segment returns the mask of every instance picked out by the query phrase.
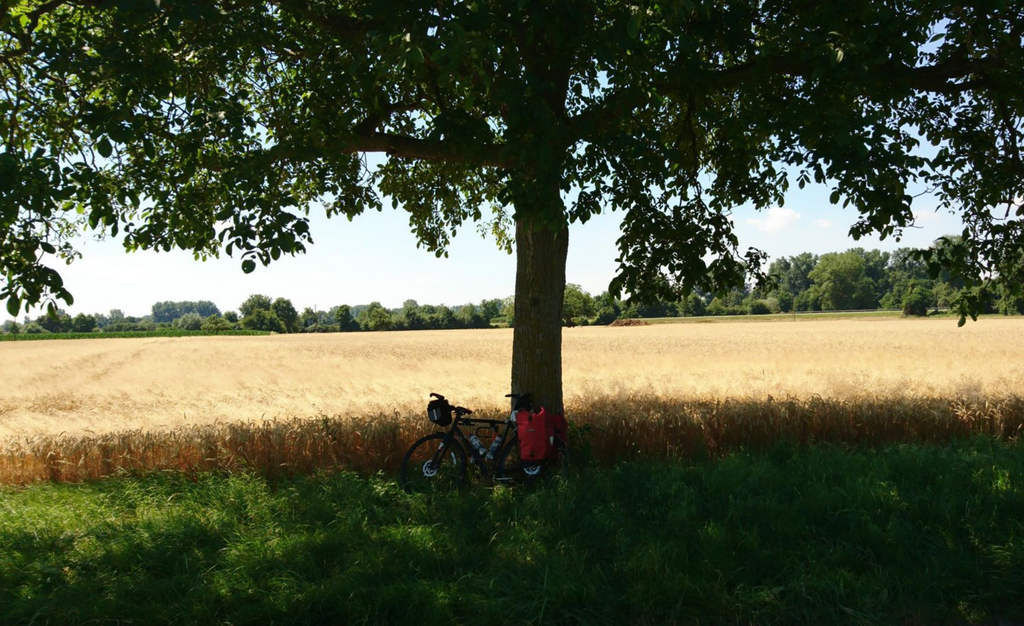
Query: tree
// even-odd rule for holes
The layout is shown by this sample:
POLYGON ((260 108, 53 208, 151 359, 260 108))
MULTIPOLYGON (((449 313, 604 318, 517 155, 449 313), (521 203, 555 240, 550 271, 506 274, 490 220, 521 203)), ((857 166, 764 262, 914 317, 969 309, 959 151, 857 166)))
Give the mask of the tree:
POLYGON ((4 149, 0 161, 0 268, 7 307, 73 299, 47 257, 73 258, 78 253, 70 236, 84 225, 107 233, 122 233, 128 249, 188 249, 200 257, 239 254, 243 272, 305 250, 311 239, 305 211, 321 200, 330 215, 353 216, 382 206, 381 193, 408 211, 419 243, 443 256, 452 234, 492 205, 498 244, 517 252, 511 388, 561 410, 561 317, 569 227, 607 209, 625 212, 613 293, 675 302, 694 289, 717 294, 762 274, 763 253, 740 249, 728 211, 744 203, 759 209, 780 205, 791 182, 830 184, 831 202, 854 206, 860 215, 850 234, 892 236, 913 222, 911 180, 933 187, 939 207, 960 212, 972 229, 950 255, 929 254, 927 261, 967 277, 963 314, 981 306, 972 295, 988 281, 1002 281, 1020 291, 1023 277, 1000 270, 1024 248, 1024 209, 1012 204, 1020 192, 1024 5, 1019 0, 981 5, 913 0, 904 3, 855 0, 839 11, 820 3, 611 2, 592 0, 440 3, 382 0, 355 2, 184 0, 177 2, 29 1, 3 4, 0 46, 4 149), (388 156, 382 166, 368 169, 361 160, 369 152, 388 156), (920 137, 940 147, 930 154, 918 150, 920 137), (1005 204, 1007 220, 991 209, 1005 204))
POLYGON ((175 321, 176 327, 182 330, 191 331, 198 331, 202 329, 205 320, 198 314, 193 312, 190 312, 183 315, 175 321))
POLYGON ((355 320, 348 305, 340 305, 335 310, 333 316, 334 323, 338 325, 340 331, 347 332, 359 330, 360 326, 355 320))
POLYGON ((285 332, 285 328, 283 324, 272 310, 260 308, 254 310, 243 318, 241 322, 242 327, 248 330, 254 330, 267 331, 281 333, 285 332))
POLYGON ((419 330, 425 328, 426 324, 417 301, 410 298, 403 303, 402 314, 405 323, 405 327, 410 330, 419 330))
POLYGON ((271 311, 273 302, 269 296, 258 294, 253 294, 242 303, 239 307, 239 311, 243 317, 248 317, 258 310, 271 311))
POLYGON ((316 311, 309 307, 305 307, 300 316, 300 326, 304 329, 308 329, 315 328, 319 323, 319 317, 316 311))
POLYGON ((22 330, 20 326, 16 322, 12 320, 8 320, 3 323, 2 328, 2 332, 5 334, 19 334, 22 330))
POLYGON ((372 302, 359 316, 358 320, 361 327, 366 330, 375 331, 385 331, 392 329, 393 321, 390 311, 384 307, 378 302, 372 302))
POLYGON ((571 325, 582 323, 583 319, 589 322, 589 318, 595 314, 593 298, 578 285, 569 283, 564 288, 562 319, 564 324, 571 325))
POLYGON ((289 299, 282 298, 278 298, 271 304, 271 309, 284 326, 288 333, 298 332, 299 314, 289 299))
POLYGON ((93 331, 98 326, 94 316, 80 313, 73 318, 71 330, 77 333, 88 333, 93 331))
POLYGON ((239 319, 238 314, 234 311, 228 311, 223 314, 223 318, 230 323, 234 324, 238 323, 239 319))
POLYGON ((819 295, 822 310, 843 310, 875 308, 877 301, 874 291, 874 282, 866 276, 866 262, 863 254, 854 249, 843 253, 831 253, 822 255, 809 275, 816 287, 819 295))
POLYGON ((200 330, 207 332, 219 332, 233 330, 235 325, 224 317, 216 315, 210 315, 203 321, 200 330))
POLYGON ((931 290, 923 285, 915 284, 911 284, 905 293, 902 302, 903 316, 927 316, 928 312, 928 308, 934 304, 934 296, 931 290))

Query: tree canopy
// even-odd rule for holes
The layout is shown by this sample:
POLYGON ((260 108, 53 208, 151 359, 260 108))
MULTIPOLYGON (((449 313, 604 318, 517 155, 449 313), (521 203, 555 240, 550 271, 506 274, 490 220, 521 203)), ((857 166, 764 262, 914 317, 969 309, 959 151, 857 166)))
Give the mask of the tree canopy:
MULTIPOLYGON (((76 258, 73 236, 86 228, 123 236, 127 248, 194 250, 197 257, 237 253, 244 271, 303 250, 312 240, 305 215, 316 202, 348 219, 389 202, 406 210, 420 244, 443 255, 450 237, 467 222, 480 221, 518 254, 514 371, 560 380, 559 327, 568 226, 610 209, 625 212, 613 292, 676 297, 694 289, 714 291, 742 283, 747 271, 759 276, 764 253, 740 249, 729 214, 732 207, 781 205, 791 184, 828 184, 832 202, 852 206, 859 216, 850 234, 892 236, 913 223, 911 185, 925 183, 940 205, 964 218, 963 237, 925 260, 934 273, 945 268, 976 284, 995 279, 1019 291, 1024 275, 1024 169, 1021 162, 1024 1, 962 3, 944 0, 760 1, 473 0, 468 2, 279 0, 0 0, 0 271, 9 312, 51 298, 72 299, 47 257, 76 258), (516 364, 517 355, 543 353, 547 366, 516 364), (368 152, 387 156, 378 167, 367 166, 368 152)), ((975 310, 967 289, 964 312, 975 310)))

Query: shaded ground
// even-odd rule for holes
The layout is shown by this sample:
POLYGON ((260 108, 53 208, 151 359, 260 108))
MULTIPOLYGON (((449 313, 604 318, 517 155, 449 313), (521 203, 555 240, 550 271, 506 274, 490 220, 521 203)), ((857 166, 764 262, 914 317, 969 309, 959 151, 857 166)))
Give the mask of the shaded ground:
POLYGON ((737 454, 720 461, 691 464, 626 462, 530 493, 477 487, 448 497, 407 496, 387 477, 365 479, 349 473, 273 482, 248 476, 202 475, 194 482, 174 473, 112 480, 83 485, 48 485, 0 491, 0 623, 350 624, 357 623, 492 623, 897 624, 1012 623, 1024 620, 1024 458, 1020 445, 979 439, 946 447, 911 445, 873 451, 826 446, 801 451, 783 447, 761 455, 737 454))

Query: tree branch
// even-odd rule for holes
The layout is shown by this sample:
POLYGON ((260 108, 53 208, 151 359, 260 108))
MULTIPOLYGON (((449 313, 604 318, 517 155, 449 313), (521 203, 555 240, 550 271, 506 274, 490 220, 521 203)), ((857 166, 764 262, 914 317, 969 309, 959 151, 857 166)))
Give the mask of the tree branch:
POLYGON ((425 140, 407 136, 376 132, 359 133, 349 141, 340 144, 340 151, 346 153, 377 152, 385 153, 391 156, 429 161, 466 163, 497 168, 509 168, 512 161, 504 155, 503 145, 497 144, 485 144, 468 148, 462 145, 454 145, 450 142, 425 140))
MULTIPOLYGON (((679 96, 693 92, 692 84, 711 91, 732 90, 771 76, 786 76, 807 79, 811 78, 815 65, 797 58, 779 57, 765 57, 729 68, 711 69, 689 77, 684 81, 665 73, 653 81, 649 87, 630 87, 615 91, 569 120, 574 138, 584 139, 604 129, 617 119, 630 114, 637 108, 644 106, 657 96, 679 96)), ((1003 63, 997 58, 986 57, 981 59, 952 61, 931 66, 911 67, 901 64, 883 64, 871 70, 871 74, 880 81, 892 84, 903 84, 915 90, 947 94, 956 94, 987 86, 990 80, 989 76, 1003 68, 1003 63), (963 82, 952 82, 966 77, 977 77, 963 82)))
POLYGON ((312 11, 306 2, 302 0, 269 0, 270 4, 290 13, 301 20, 314 24, 333 36, 346 40, 361 37, 378 24, 374 21, 360 19, 338 14, 324 14, 312 11))

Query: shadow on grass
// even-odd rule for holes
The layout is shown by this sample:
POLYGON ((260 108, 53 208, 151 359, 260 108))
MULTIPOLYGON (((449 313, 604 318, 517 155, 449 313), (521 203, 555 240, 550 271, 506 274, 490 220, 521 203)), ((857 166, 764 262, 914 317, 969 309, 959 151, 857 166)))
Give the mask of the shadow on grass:
POLYGON ((356 624, 361 623, 456 623, 943 624, 1024 620, 1024 456, 1020 444, 975 440, 943 447, 912 445, 865 451, 840 447, 786 448, 692 464, 628 461, 609 468, 584 469, 581 477, 531 492, 474 488, 458 494, 431 497, 406 495, 388 478, 365 479, 348 472, 274 482, 252 476, 203 475, 194 482, 174 473, 80 485, 44 485, 0 492, 0 623, 356 624))

